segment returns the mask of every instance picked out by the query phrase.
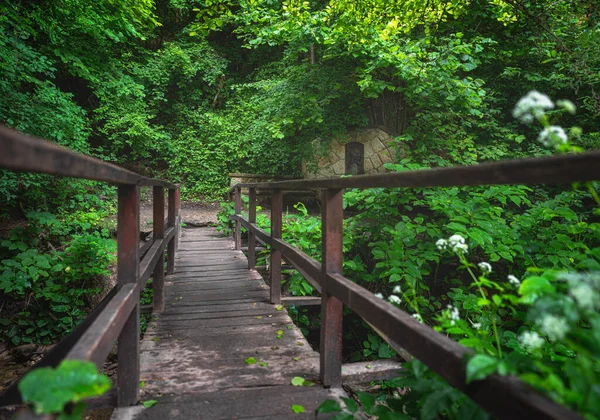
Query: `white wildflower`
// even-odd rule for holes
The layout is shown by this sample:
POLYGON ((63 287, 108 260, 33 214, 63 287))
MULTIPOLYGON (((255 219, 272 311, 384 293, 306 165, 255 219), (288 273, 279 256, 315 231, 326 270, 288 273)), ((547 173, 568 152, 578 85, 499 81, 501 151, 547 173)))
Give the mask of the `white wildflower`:
POLYGON ((593 309, 596 300, 596 296, 594 290, 588 285, 584 283, 580 283, 572 287, 571 287, 569 292, 575 300, 577 304, 581 309, 588 310, 593 309))
POLYGON ((481 323, 472 323, 472 327, 477 330, 479 330, 481 327, 481 323))
POLYGON ((414 318, 421 323, 423 323, 423 320, 420 314, 416 313, 414 314, 412 314, 413 319, 414 318))
POLYGON ((463 243, 459 243, 453 246, 453 251, 458 254, 467 253, 468 251, 468 245, 467 245, 463 243))
POLYGON ((574 115, 576 112, 576 107, 572 101, 568 100, 557 100, 556 105, 561 108, 574 115))
POLYGON ((393 288, 393 293, 398 293, 399 295, 402 291, 400 286, 398 285, 393 288))
POLYGON ((533 122, 533 117, 540 119, 543 117, 545 110, 553 109, 554 105, 549 97, 536 91, 530 91, 527 95, 521 98, 517 103, 513 111, 513 117, 518 119, 525 123, 529 123, 533 122))
POLYGON ((448 242, 444 239, 439 239, 436 243, 437 248, 440 250, 444 250, 447 248, 448 244, 448 242))
POLYGON ((479 264, 478 262, 478 267, 485 273, 491 273, 492 271, 492 266, 487 262, 480 262, 479 264))
POLYGON ((556 147, 560 145, 567 142, 568 138, 567 134, 562 127, 558 126, 551 126, 546 128, 539 134, 538 139, 539 142, 548 147, 556 147))
POLYGON ((542 337, 540 337, 538 333, 534 331, 526 331, 518 338, 523 346, 528 352, 532 352, 542 347, 545 341, 542 337))
POLYGON ((465 239, 460 234, 456 234, 451 236, 448 240, 449 245, 451 246, 453 251, 458 254, 467 253, 468 249, 468 245, 465 243, 465 239))
POLYGON ((551 341, 562 340, 569 331, 569 327, 566 320, 564 318, 552 315, 546 315, 542 320, 540 324, 541 330, 546 334, 551 341))
POLYGON ((458 308, 451 306, 453 305, 448 305, 450 322, 451 322, 451 325, 455 325, 456 321, 460 320, 460 316, 458 308))
POLYGON ((450 246, 454 246, 457 244, 464 244, 465 242, 465 241, 464 237, 459 234, 453 234, 448 240, 450 246))
POLYGON ((376 293, 375 296, 381 299, 382 299, 384 298, 382 294, 383 293, 376 293))
POLYGON ((513 275, 511 274, 512 275, 508 275, 507 280, 508 278, 509 283, 515 287, 519 287, 521 283, 519 279, 513 275))
POLYGON ((394 295, 390 295, 388 298, 388 301, 393 304, 399 305, 402 301, 398 296, 394 295))

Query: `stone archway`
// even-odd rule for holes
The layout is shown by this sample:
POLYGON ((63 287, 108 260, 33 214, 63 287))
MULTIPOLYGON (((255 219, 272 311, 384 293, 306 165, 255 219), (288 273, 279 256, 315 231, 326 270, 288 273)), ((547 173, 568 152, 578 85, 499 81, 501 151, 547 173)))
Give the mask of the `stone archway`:
MULTIPOLYGON (((316 162, 316 167, 308 165, 303 161, 303 173, 306 179, 338 176, 346 174, 369 174, 386 172, 385 164, 393 161, 396 154, 393 144, 393 140, 389 134, 378 128, 371 128, 359 130, 349 133, 350 141, 339 139, 334 139, 329 143, 327 153, 316 162)), ((315 140, 317 149, 319 146, 319 140, 315 140)))

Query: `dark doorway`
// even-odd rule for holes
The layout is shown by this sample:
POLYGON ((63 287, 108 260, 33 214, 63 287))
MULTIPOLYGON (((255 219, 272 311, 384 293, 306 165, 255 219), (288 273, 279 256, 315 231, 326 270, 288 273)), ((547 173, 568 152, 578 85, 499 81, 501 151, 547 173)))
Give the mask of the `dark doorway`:
POLYGON ((357 142, 350 142, 345 145, 345 175, 357 175, 364 174, 364 144, 357 142))

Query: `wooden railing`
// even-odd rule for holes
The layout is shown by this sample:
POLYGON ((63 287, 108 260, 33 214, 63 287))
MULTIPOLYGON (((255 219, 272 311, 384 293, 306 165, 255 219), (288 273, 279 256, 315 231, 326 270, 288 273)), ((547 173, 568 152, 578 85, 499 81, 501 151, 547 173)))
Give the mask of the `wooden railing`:
MULTIPOLYGON (((179 186, 168 182, 146 178, 117 166, 69 150, 46 141, 26 136, 0 125, 0 168, 24 172, 32 172, 102 181, 117 185, 118 191, 117 244, 117 285, 76 328, 33 367, 56 366, 63 360, 72 359, 91 361, 99 368, 103 365, 114 344, 118 341, 118 358, 116 400, 107 405, 129 406, 138 403, 140 365, 140 295, 151 275, 153 279, 153 312, 161 312, 164 307, 164 254, 167 249, 167 273, 172 273, 180 228, 179 208, 180 204, 179 186), (142 186, 153 186, 153 240, 143 247, 139 245, 139 228, 140 208, 139 193, 142 186), (168 216, 165 223, 165 189, 168 189, 168 216)), ((1 405, 14 405, 22 403, 16 382, 0 396, 1 405)))
POLYGON ((271 303, 281 303, 281 264, 282 258, 294 267, 321 295, 320 378, 325 386, 336 387, 341 385, 342 347, 342 309, 344 304, 364 319, 395 349, 405 350, 435 371, 452 386, 462 391, 491 414, 501 418, 556 419, 568 419, 581 418, 577 414, 539 394, 516 377, 492 375, 486 379, 465 385, 465 362, 471 351, 447 337, 420 323, 405 312, 377 297, 364 288, 344 277, 342 271, 342 251, 343 221, 342 194, 344 188, 441 187, 457 187, 502 184, 557 184, 600 179, 600 151, 580 154, 551 157, 513 160, 469 166, 336 178, 285 181, 269 183, 238 184, 231 188, 235 201, 235 215, 231 216, 235 223, 234 237, 237 250, 241 248, 241 226, 248 230, 248 262, 250 269, 256 266, 256 241, 270 246, 271 270, 271 303), (298 189, 322 189, 322 264, 281 240, 283 191, 298 189), (256 225, 256 195, 258 189, 271 191, 271 234, 267 233, 256 225), (242 218, 242 189, 248 189, 249 198, 248 219, 242 218))

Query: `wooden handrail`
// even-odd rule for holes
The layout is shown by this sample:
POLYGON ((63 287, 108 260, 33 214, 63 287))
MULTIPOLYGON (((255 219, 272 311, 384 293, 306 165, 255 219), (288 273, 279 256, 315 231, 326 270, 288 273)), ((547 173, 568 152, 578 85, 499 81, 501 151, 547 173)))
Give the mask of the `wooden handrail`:
POLYGON ((344 177, 309 179, 303 179, 266 183, 239 183, 230 188, 232 192, 237 188, 250 188, 267 190, 282 189, 317 189, 330 188, 334 189, 361 188, 434 187, 452 187, 515 184, 556 184, 595 180, 600 179, 600 150, 585 153, 533 158, 516 159, 465 166, 447 167, 400 172, 344 177))
POLYGON ((162 186, 166 188, 175 189, 177 185, 164 181, 147 178, 107 162, 75 152, 51 142, 29 136, 0 125, 0 167, 9 170, 24 172, 46 173, 53 175, 70 177, 109 182, 115 184, 123 184, 143 186, 162 186))
POLYGON ((110 301, 87 331, 86 331, 66 357, 66 359, 74 359, 90 361, 94 362, 98 368, 101 368, 111 349, 126 322, 137 303, 137 297, 139 294, 139 289, 137 284, 130 283, 122 287, 110 301))
MULTIPOLYGON (((70 335, 66 337, 43 359, 34 368, 45 366, 56 367, 64 359, 77 359, 91 361, 101 366, 115 341, 118 339, 117 406, 125 406, 137 404, 139 392, 139 337, 140 333, 139 310, 140 294, 152 274, 155 293, 153 312, 161 312, 164 306, 163 288, 164 278, 164 251, 166 246, 168 255, 168 266, 172 273, 180 230, 180 194, 179 185, 160 180, 149 179, 109 163, 71 151, 55 144, 28 136, 0 125, 0 168, 17 171, 43 173, 108 182, 118 186, 117 243, 117 286, 109 294, 70 335), (153 241, 140 250, 139 237, 139 189, 143 186, 154 186, 153 219, 153 241), (167 222, 164 215, 165 187, 169 193, 167 222)), ((16 382, 0 396, 1 405, 22 403, 16 382)))
POLYGON ((237 204, 241 202, 242 188, 247 188, 253 199, 249 200, 249 214, 253 215, 252 222, 242 217, 240 204, 230 219, 236 222, 235 237, 239 237, 242 225, 248 232, 248 249, 254 249, 256 240, 270 246, 271 254, 271 295, 278 304, 281 300, 280 281, 281 257, 298 270, 321 294, 321 358, 320 376, 325 386, 338 386, 341 382, 341 302, 353 310, 375 329, 392 347, 404 349, 431 368, 454 387, 461 390, 493 415, 504 418, 514 417, 568 419, 581 418, 578 414, 554 402, 535 391, 516 377, 493 375, 469 385, 465 381, 465 356, 472 354, 471 350, 415 320, 410 315, 376 296, 342 275, 342 221, 341 188, 400 187, 450 187, 509 184, 557 184, 600 179, 600 151, 586 153, 539 158, 521 159, 467 166, 338 178, 238 184, 231 188, 237 204), (281 239, 280 221, 282 216, 281 196, 283 189, 315 188, 323 190, 322 207, 322 264, 281 239), (255 225, 256 199, 257 189, 270 190, 272 198, 271 215, 272 226, 270 235, 255 225))

